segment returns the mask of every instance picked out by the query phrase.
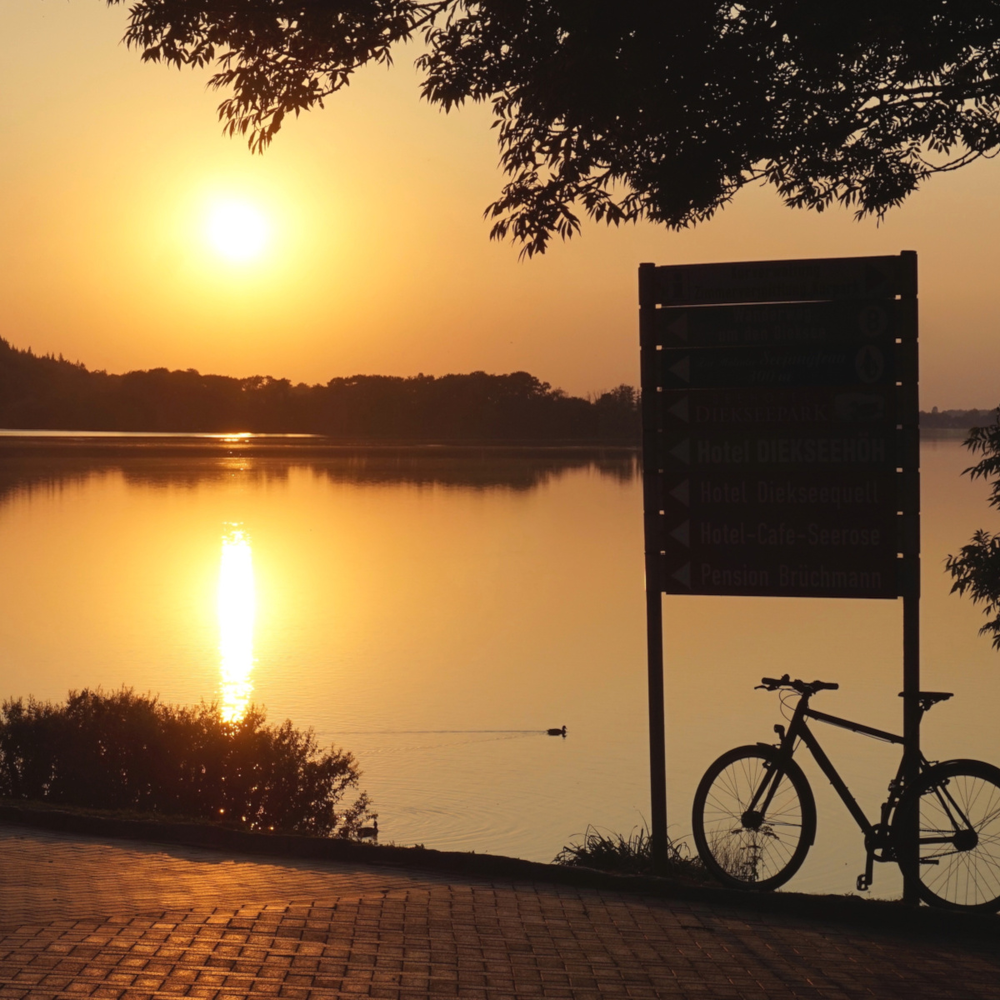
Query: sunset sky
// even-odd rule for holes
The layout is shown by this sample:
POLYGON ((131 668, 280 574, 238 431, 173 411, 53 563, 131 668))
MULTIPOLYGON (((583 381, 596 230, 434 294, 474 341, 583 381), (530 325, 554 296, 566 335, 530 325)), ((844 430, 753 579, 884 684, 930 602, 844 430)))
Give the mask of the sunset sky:
POLYGON ((905 249, 919 252, 923 407, 992 407, 1000 403, 1000 319, 995 306, 1000 256, 1000 163, 986 162, 934 180, 880 226, 838 208, 821 215, 786 209, 770 189, 745 191, 716 220, 680 235, 649 225, 616 230, 585 223, 583 235, 531 261, 519 261, 515 245, 490 242, 483 210, 502 186, 489 108, 471 107, 447 116, 419 100, 414 47, 399 52, 394 69, 369 69, 323 110, 288 122, 267 155, 251 157, 243 141, 224 138, 214 112, 221 96, 204 88, 208 74, 144 64, 121 44, 127 13, 97 0, 4 0, 0 5, 0 337, 114 372, 159 366, 233 375, 269 374, 312 383, 358 373, 399 374, 527 370, 572 393, 583 394, 638 380, 636 268, 643 261, 667 264, 726 260, 897 253, 905 249), (241 234, 227 250, 210 231, 214 212, 244 213, 241 234), (256 240, 260 253, 244 252, 256 240))

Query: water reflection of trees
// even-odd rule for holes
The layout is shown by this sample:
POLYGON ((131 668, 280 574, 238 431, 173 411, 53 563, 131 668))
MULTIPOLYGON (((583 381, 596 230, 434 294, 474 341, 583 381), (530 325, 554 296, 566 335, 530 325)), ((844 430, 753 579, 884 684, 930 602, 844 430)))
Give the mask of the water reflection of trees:
POLYGON ((244 483, 264 485, 285 482, 295 470, 305 470, 330 482, 376 485, 440 486, 459 489, 531 491, 572 471, 586 470, 627 484, 639 474, 637 451, 626 448, 534 448, 447 447, 351 448, 304 444, 290 447, 273 444, 231 444, 201 441, 170 444, 155 442, 128 444, 107 440, 98 442, 0 443, 0 502, 7 502, 18 496, 56 494, 94 478, 120 476, 128 484, 150 489, 191 489, 240 477, 244 483))

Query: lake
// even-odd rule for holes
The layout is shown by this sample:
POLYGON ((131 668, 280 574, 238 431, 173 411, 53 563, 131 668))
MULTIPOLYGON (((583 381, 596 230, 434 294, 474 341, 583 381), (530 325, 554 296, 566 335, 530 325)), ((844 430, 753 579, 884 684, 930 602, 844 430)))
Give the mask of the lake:
MULTIPOLYGON (((546 862, 590 825, 627 833, 649 815, 641 485, 636 457, 624 449, 331 449, 309 439, 8 435, 0 436, 0 647, 3 695, 62 700, 70 689, 129 686, 179 704, 216 700, 233 716, 251 701, 355 753, 378 814, 381 841, 512 855, 546 862), (543 732, 566 724, 565 740, 543 732)), ((778 696, 752 690, 763 673, 840 681, 841 691, 818 696, 817 707, 891 730, 901 729, 901 602, 671 597, 664 599, 669 824, 672 837, 689 840, 691 796, 703 770, 719 753, 739 743, 769 740, 780 717, 778 696)), ((1000 529, 985 486, 960 476, 970 459, 957 440, 923 441, 923 687, 957 693, 927 716, 922 737, 929 757, 972 756, 1000 763, 1000 657, 977 632, 983 616, 968 600, 951 595, 942 562, 979 528, 1000 529)), ((820 808, 817 845, 789 889, 849 892, 865 861, 859 834, 820 774, 806 762, 820 808)), ((893 748, 851 734, 820 729, 818 734, 865 809, 875 811, 896 763, 893 748)), ((887 865, 876 869, 875 895, 897 895, 899 875, 887 865)))

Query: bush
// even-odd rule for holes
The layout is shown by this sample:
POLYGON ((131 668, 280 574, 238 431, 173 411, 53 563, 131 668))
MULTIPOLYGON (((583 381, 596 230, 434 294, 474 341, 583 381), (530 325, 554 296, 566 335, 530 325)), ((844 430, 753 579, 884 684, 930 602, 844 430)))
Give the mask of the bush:
POLYGON ((563 847, 554 859, 555 864, 589 868, 613 873, 641 875, 664 874, 702 881, 707 880, 707 875, 699 859, 690 855, 685 843, 675 844, 668 840, 666 866, 664 871, 655 871, 652 859, 651 837, 647 827, 634 828, 630 835, 604 833, 593 827, 588 827, 582 843, 573 843, 563 847))
POLYGON ((311 729, 301 732, 288 721, 280 725, 267 725, 264 711, 252 706, 240 722, 226 723, 214 703, 193 708, 172 706, 125 688, 111 694, 87 690, 70 693, 65 705, 11 698, 0 707, 0 796, 77 807, 196 818, 258 831, 275 831, 350 838, 374 816, 366 793, 360 792, 350 806, 341 804, 346 792, 357 787, 360 772, 351 753, 333 748, 321 750, 311 729))

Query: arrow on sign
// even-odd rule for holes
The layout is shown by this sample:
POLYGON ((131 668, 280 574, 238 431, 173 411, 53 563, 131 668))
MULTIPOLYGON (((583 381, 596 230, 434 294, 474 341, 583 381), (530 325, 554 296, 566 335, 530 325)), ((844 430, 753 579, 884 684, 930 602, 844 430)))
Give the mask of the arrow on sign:
POLYGON ((681 503, 686 506, 690 506, 690 485, 689 480, 684 480, 678 486, 671 490, 670 495, 681 503))
POLYGON ((686 520, 671 532, 670 536, 684 546, 690 548, 690 521, 686 520))
POLYGON ((669 368, 669 371, 680 379, 685 382, 690 382, 690 356, 685 356, 669 368))
POLYGON ((669 336, 686 343, 688 339, 688 326, 687 315, 686 311, 681 313, 673 320, 668 322, 666 331, 669 336))
POLYGON ((685 394, 679 401, 669 408, 668 413, 676 417, 680 420, 686 423, 690 421, 689 410, 689 398, 685 394))
POLYGON ((677 445, 670 450, 670 455, 676 458, 680 461, 686 464, 690 464, 690 439, 684 439, 677 445))
POLYGON ((689 562, 683 565, 682 567, 671 574, 671 578, 675 580, 690 591, 691 583, 691 567, 689 562))

